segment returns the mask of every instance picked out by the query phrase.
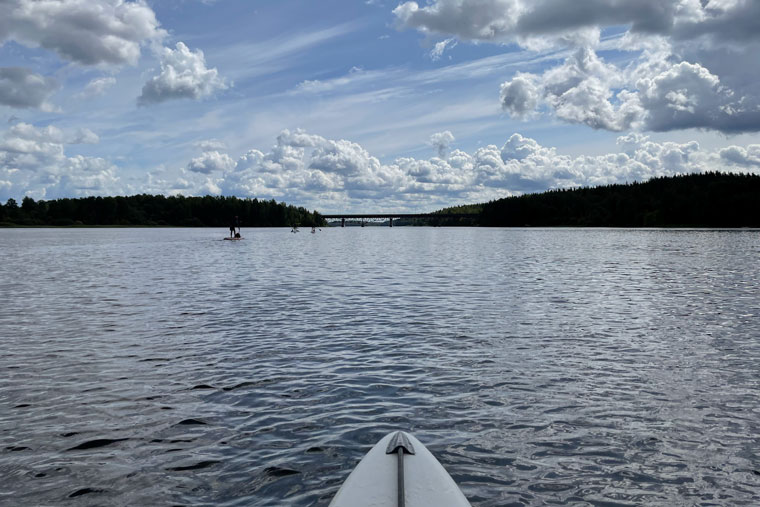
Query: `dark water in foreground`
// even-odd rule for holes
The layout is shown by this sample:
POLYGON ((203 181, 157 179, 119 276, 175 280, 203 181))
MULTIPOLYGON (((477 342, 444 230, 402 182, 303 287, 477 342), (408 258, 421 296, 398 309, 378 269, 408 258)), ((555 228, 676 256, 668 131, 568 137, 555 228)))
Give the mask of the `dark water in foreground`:
POLYGON ((205 229, 0 230, 0 505, 325 505, 362 455, 386 432, 399 428, 411 430, 443 463, 474 505, 760 505, 760 232, 375 228, 346 228, 291 234, 286 230, 244 230, 244 242, 219 241, 226 231, 205 229))

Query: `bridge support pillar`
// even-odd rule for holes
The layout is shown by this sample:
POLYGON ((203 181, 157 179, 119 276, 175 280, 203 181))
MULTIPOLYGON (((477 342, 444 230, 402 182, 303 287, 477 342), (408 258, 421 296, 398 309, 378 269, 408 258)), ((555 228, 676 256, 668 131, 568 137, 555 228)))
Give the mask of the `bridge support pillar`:
POLYGON ((389 226, 392 227, 393 227, 393 218, 389 218, 389 226))
POLYGON ((345 227, 345 218, 341 218, 341 227, 345 227))

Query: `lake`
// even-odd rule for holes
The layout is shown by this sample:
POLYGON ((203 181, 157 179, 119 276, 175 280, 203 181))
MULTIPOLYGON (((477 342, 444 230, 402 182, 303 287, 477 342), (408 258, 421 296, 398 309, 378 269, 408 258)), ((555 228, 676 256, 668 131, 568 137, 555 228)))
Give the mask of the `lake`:
POLYGON ((288 229, 243 229, 244 241, 223 241, 225 229, 0 229, 0 485, 0 505, 326 505, 361 457, 387 432, 400 428, 414 433, 441 461, 474 506, 603 505, 759 505, 760 494, 760 231, 353 227, 291 233, 288 229))

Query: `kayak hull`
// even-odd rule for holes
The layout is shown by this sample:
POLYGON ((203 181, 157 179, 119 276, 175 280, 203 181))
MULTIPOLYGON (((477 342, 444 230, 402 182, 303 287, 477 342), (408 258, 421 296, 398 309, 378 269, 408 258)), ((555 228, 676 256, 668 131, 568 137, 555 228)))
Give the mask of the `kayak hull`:
MULTIPOLYGON (((331 502, 329 507, 396 507, 398 503, 398 454, 386 454, 387 446, 397 432, 392 432, 379 441, 364 457, 351 473, 331 502)), ((404 453, 404 495, 406 507, 471 507, 469 503, 456 484, 443 467, 424 445, 412 435, 404 433, 413 447, 414 455, 404 453)))

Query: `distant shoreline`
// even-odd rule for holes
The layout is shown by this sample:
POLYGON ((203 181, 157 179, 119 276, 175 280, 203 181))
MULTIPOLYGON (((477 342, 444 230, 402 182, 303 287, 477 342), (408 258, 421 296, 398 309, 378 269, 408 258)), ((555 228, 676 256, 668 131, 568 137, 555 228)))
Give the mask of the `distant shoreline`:
POLYGON ((317 213, 308 211, 304 208, 268 200, 218 196, 190 197, 139 194, 131 196, 68 198, 45 201, 37 201, 25 196, 20 204, 10 198, 0 209, 0 226, 100 227, 104 226, 127 227, 210 227, 229 228, 230 224, 251 227, 322 226, 325 220, 317 213))
MULTIPOLYGON (((116 224, 112 225, 105 224, 91 225, 34 225, 6 224, 0 223, 0 229, 94 229, 107 228, 128 229, 128 228, 147 229, 228 229, 227 227, 213 226, 191 226, 169 225, 120 225, 116 224)), ((290 228, 292 226, 242 226, 242 230, 249 229, 261 229, 290 228)))
MULTIPOLYGON (((469 226, 409 225, 394 225, 394 228, 444 228, 457 229, 468 228, 491 229, 558 230, 564 229, 573 230, 583 229, 590 230, 695 230, 716 231, 760 231, 760 227, 742 226, 737 227, 723 226, 691 226, 685 225, 663 226, 569 226, 563 225, 547 226, 543 225, 537 226, 481 226, 477 225, 469 226)), ((215 229, 222 230, 222 227, 214 226, 186 226, 144 225, 68 225, 64 226, 46 225, 30 225, 0 224, 0 229, 190 229, 215 229)), ((290 229, 292 226, 252 226, 242 228, 243 230, 266 229, 290 229)), ((364 228, 390 228, 386 225, 372 225, 364 228)), ((321 226, 326 229, 340 229, 341 226, 321 226)), ((362 228, 357 225, 348 225, 344 228, 362 228)), ((228 231, 223 231, 226 235, 228 231)))
MULTIPOLYGON (((654 178, 647 181, 603 186, 561 189, 504 198, 484 203, 450 207, 430 213, 403 213, 392 219, 394 227, 416 226, 503 227, 628 228, 632 229, 653 228, 751 229, 760 227, 760 174, 706 173, 654 178)), ((245 228, 297 227, 329 227, 323 214, 271 200, 229 197, 194 197, 151 195, 144 194, 124 197, 93 197, 36 202, 27 196, 20 205, 10 198, 0 209, 0 227, 51 227, 74 228, 123 227, 157 228, 172 227, 186 228, 205 227, 228 228, 231 221, 245 228)), ((332 218, 344 216, 346 226, 355 226, 361 220, 393 217, 390 213, 363 214, 355 212, 347 215, 327 214, 332 218)), ((371 225, 365 222, 365 226, 391 226, 375 222, 371 225)))

